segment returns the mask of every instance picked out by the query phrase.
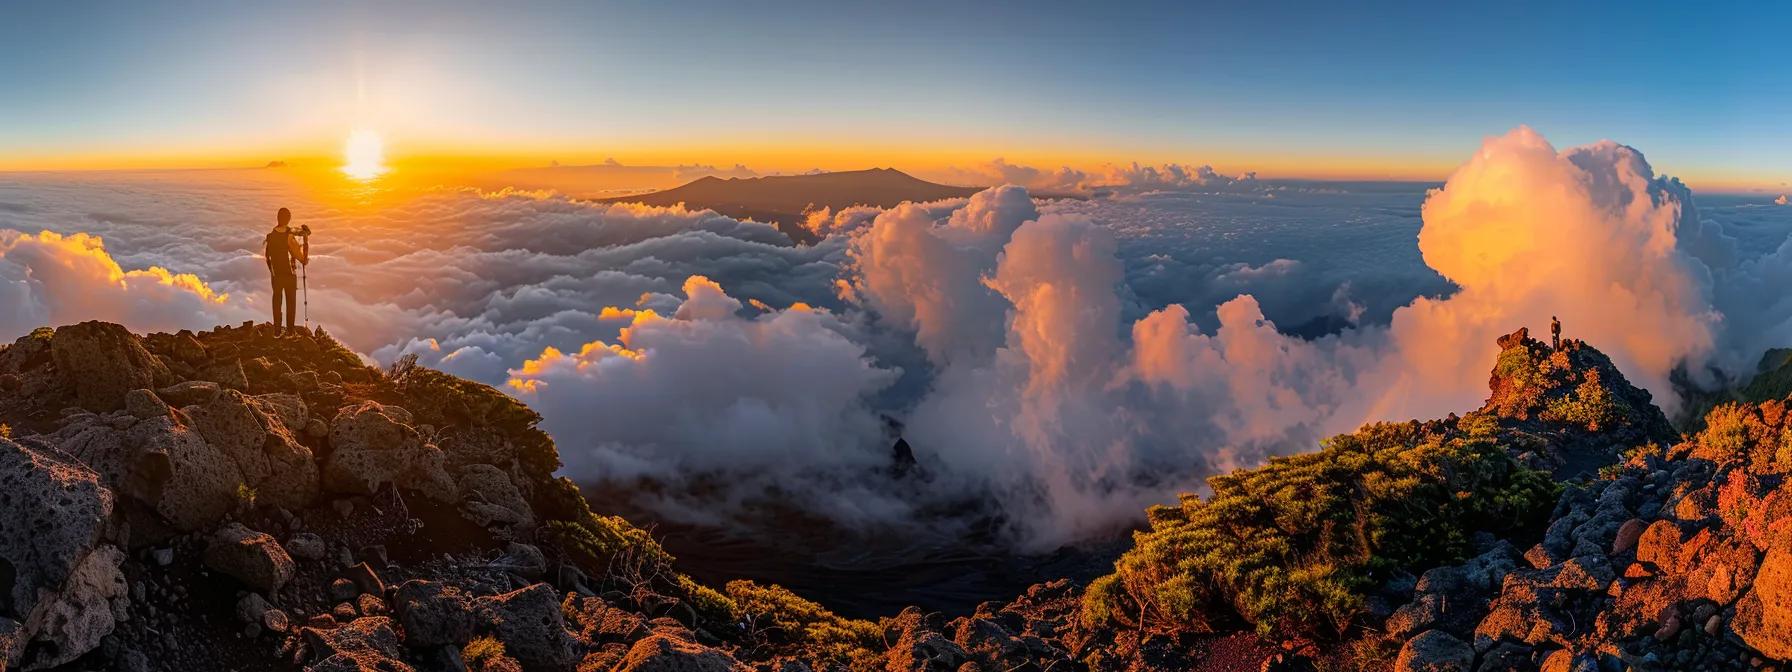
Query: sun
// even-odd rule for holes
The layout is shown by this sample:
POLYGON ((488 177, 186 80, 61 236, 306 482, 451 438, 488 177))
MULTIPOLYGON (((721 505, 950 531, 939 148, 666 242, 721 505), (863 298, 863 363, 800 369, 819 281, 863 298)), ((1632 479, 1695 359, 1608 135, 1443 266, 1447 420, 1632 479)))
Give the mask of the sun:
POLYGON ((348 177, 358 180, 369 180, 387 172, 388 168, 384 164, 383 143, 379 135, 370 130, 360 129, 352 132, 346 142, 344 152, 345 163, 341 169, 348 177))

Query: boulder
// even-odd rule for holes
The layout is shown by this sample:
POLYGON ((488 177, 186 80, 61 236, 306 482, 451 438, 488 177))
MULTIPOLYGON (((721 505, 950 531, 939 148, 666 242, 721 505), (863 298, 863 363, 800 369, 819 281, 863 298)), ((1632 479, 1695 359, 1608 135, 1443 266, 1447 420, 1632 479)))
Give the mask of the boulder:
POLYGON ((15 375, 41 367, 52 362, 51 346, 54 330, 47 328, 40 328, 16 340, 13 344, 0 348, 0 374, 15 375))
POLYGON ((127 597, 125 579, 118 569, 124 554, 102 541, 113 506, 112 493, 101 485, 99 475, 78 461, 57 451, 34 449, 0 437, 0 569, 4 570, 0 599, 10 625, 0 623, 0 637, 14 645, 0 644, 0 668, 37 669, 65 664, 93 649, 112 629, 127 597))
POLYGON ((188 364, 198 365, 207 359, 207 350, 198 340, 192 332, 187 330, 182 330, 174 336, 171 345, 171 350, 174 357, 188 364))
POLYGON ((265 594, 274 594, 291 579, 295 572, 294 563, 283 548, 270 535, 252 530, 239 523, 232 523, 222 528, 211 537, 204 553, 204 562, 206 566, 237 579, 252 589, 265 594))
POLYGON ((296 398, 270 401, 262 397, 250 397, 229 389, 208 402, 183 409, 208 444, 235 463, 244 483, 257 492, 257 502, 288 509, 305 509, 315 501, 319 487, 318 470, 310 450, 295 439, 282 414, 303 413, 303 402, 297 402, 299 409, 281 408, 296 402, 296 398))
POLYGON ((30 647, 43 652, 36 660, 27 661, 23 669, 28 670, 54 666, 71 660, 100 646, 104 638, 111 634, 128 601, 128 585, 121 568, 125 555, 116 547, 108 544, 97 547, 82 560, 55 598, 39 604, 35 641, 54 643, 49 647, 30 647))
POLYGON ((218 383, 204 380, 191 380, 182 382, 157 390, 157 396, 173 406, 182 407, 209 402, 219 394, 222 388, 218 383))
POLYGON ((127 392, 125 400, 125 409, 134 417, 145 420, 171 415, 172 409, 152 391, 147 389, 138 389, 127 392))
POLYGON ((292 557, 308 560, 323 560, 327 555, 327 548, 323 539, 317 534, 301 532, 292 535, 288 538, 285 548, 292 557))
POLYGON ((322 469, 323 488, 331 492, 353 494, 373 494, 382 483, 394 483, 442 502, 452 502, 457 491, 456 486, 444 470, 444 455, 435 446, 424 443, 415 429, 409 424, 410 414, 402 408, 367 401, 359 405, 341 410, 332 421, 329 437, 331 452, 322 469))
POLYGON ((416 649, 447 645, 460 646, 471 640, 473 624, 473 607, 471 599, 457 587, 443 583, 424 580, 410 580, 399 586, 396 591, 393 604, 394 613, 405 635, 405 644, 416 649))
POLYGON ((1770 545, 1749 590, 1737 603, 1737 613, 1730 627, 1747 645, 1774 659, 1792 659, 1792 534, 1781 534, 1770 545))
POLYGON ((1475 652, 1468 644, 1453 636, 1438 630, 1428 630, 1407 641, 1400 650, 1393 669, 1398 672, 1467 672, 1473 668, 1475 652))
POLYGON ((745 666, 724 651, 707 647, 682 639, 662 634, 656 634, 637 641, 613 670, 617 672, 738 672, 752 669, 745 666))
MULTIPOLYGON (((137 422, 122 437, 123 449, 117 453, 118 460, 102 460, 109 481, 123 493, 150 506, 176 528, 187 531, 206 530, 237 506, 237 488, 245 482, 237 463, 210 446, 202 436, 172 416, 137 422)), ((95 445, 87 454, 95 453, 100 447, 95 445)))
POLYGON ((457 486, 457 495, 462 515, 470 521, 487 528, 502 527, 528 527, 534 524, 533 512, 527 501, 506 474, 497 467, 487 464, 471 464, 462 468, 457 486))
POLYGON ((240 391, 248 391, 248 380, 239 359, 231 358, 217 360, 199 369, 196 375, 198 379, 215 383, 224 388, 240 391))
POLYGON ((475 604, 478 619, 505 647, 507 653, 518 660, 527 669, 557 670, 567 668, 573 660, 571 640, 564 628, 564 620, 557 594, 549 584, 540 583, 508 593, 478 598, 475 604))
POLYGON ((51 340, 51 354, 58 372, 66 385, 73 389, 82 407, 98 412, 123 409, 126 394, 133 389, 153 388, 171 382, 169 372, 143 345, 140 339, 120 325, 94 321, 57 328, 51 340))
POLYGON ((342 626, 328 629, 304 628, 301 633, 316 662, 306 668, 307 672, 411 672, 415 669, 401 660, 398 637, 392 626, 391 619, 384 617, 366 617, 356 619, 342 626))
POLYGON ((297 436, 304 432, 308 424, 310 417, 308 406, 302 398, 294 394, 282 393, 270 393, 253 396, 253 399, 260 408, 279 420, 288 433, 297 436))

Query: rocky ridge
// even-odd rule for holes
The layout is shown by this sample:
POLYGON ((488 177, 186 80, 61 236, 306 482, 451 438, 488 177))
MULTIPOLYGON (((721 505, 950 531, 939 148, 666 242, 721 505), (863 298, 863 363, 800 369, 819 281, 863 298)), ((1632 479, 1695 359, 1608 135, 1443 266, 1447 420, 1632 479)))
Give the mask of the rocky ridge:
MULTIPOLYGON (((1460 417, 1385 426, 1329 441, 1316 474, 1361 488, 1360 474, 1322 461, 1344 448, 1391 458, 1423 493, 1428 478, 1460 479, 1423 461, 1439 454, 1479 470, 1462 511, 1519 515, 1523 502, 1481 506, 1475 498, 1547 493, 1536 519, 1464 531, 1453 542, 1416 554, 1372 540, 1346 580, 1323 633, 1251 620, 1296 613, 1257 602, 1249 610, 1223 602, 1126 620, 1098 616, 1141 595, 1056 581, 953 618, 912 608, 874 622, 844 618, 781 588, 740 581, 715 589, 690 580, 646 531, 591 509, 573 482, 552 477, 559 459, 532 411, 497 390, 403 362, 387 371, 370 367, 323 332, 278 339, 262 324, 139 337, 114 324, 87 323, 37 331, 0 350, 0 670, 779 670, 1263 670, 1330 669, 1470 670, 1779 669, 1792 655, 1792 507, 1779 487, 1792 463, 1786 400, 1717 406, 1697 435, 1679 437, 1645 392, 1629 385, 1603 354, 1574 340, 1552 348, 1520 331, 1502 338, 1487 405, 1460 417)), ((1165 547, 1147 530, 1116 568, 1156 579, 1108 586, 1175 587, 1193 564, 1166 564, 1138 549, 1165 547)), ((1153 511, 1153 523, 1200 533, 1198 497, 1177 512, 1153 511)), ((1215 484, 1265 483, 1288 467, 1274 465, 1220 478, 1215 484)), ((1239 585, 1272 602, 1306 600, 1303 593, 1239 585)), ((1415 534, 1378 510, 1374 529, 1415 534)), ((1333 538, 1282 528, 1290 544, 1333 538)))

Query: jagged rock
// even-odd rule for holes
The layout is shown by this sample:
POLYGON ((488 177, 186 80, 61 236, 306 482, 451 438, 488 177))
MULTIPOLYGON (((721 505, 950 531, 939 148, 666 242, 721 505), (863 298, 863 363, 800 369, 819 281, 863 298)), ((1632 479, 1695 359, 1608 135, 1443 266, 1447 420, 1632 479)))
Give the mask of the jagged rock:
POLYGON ((120 325, 93 321, 58 328, 51 340, 51 353, 57 369, 66 384, 73 389, 82 407, 96 411, 112 411, 123 407, 126 393, 133 389, 152 388, 171 382, 168 370, 144 348, 140 339, 120 325))
POLYGON ((169 405, 165 403, 153 392, 147 389, 138 389, 127 392, 125 400, 126 411, 138 419, 146 420, 170 415, 172 411, 169 405))
POLYGON ((281 409, 297 399, 251 397, 230 389, 209 402, 183 409, 208 445, 230 458, 235 464, 244 484, 255 490, 258 503, 291 509, 304 509, 314 502, 319 490, 317 468, 311 452, 294 438, 282 416, 291 413, 303 414, 302 410, 281 409))
POLYGON ((47 365, 53 361, 51 342, 55 331, 48 328, 40 328, 16 340, 13 344, 0 348, 0 373, 11 375, 20 374, 47 365))
POLYGON ((1745 643, 1764 654, 1777 659, 1792 659, 1792 535, 1782 533, 1771 544, 1752 583, 1752 588, 1739 600, 1732 628, 1745 643))
POLYGON ((125 554, 113 545, 101 545, 83 559, 60 593, 41 612, 41 624, 34 638, 39 641, 56 643, 41 660, 27 662, 25 669, 52 665, 51 660, 68 660, 100 645, 104 637, 112 632, 128 601, 128 584, 120 568, 125 554))
POLYGON ((285 550, 270 535, 252 530, 239 523, 231 523, 217 531, 210 539, 204 553, 204 562, 206 566, 237 579, 258 592, 273 594, 292 578, 296 568, 285 550))
POLYGON ((187 330, 182 330, 175 335, 171 344, 171 350, 174 357, 188 364, 199 364, 206 360, 207 356, 206 348, 198 340, 192 332, 187 330))
POLYGON ((9 623, 0 637, 15 644, 0 646, 8 656, 0 659, 0 668, 21 664, 26 670, 57 666, 91 651, 115 625, 115 609, 121 611, 128 589, 119 567, 124 555, 115 547, 101 542, 113 507, 112 494, 100 484, 99 475, 64 454, 30 448, 0 437, 0 571, 1 605, 9 623))
POLYGON ((465 518, 483 527, 527 527, 533 525, 533 512, 527 501, 505 473, 496 467, 488 464, 471 464, 462 468, 457 488, 460 510, 465 518))
POLYGON ((246 391, 250 388, 240 360, 233 358, 224 359, 220 358, 199 369, 196 375, 199 380, 213 382, 224 388, 239 391, 246 391))
POLYGON ((304 432, 308 426, 310 417, 309 409, 303 398, 297 395, 285 393, 270 393, 253 396, 254 401, 265 411, 270 411, 272 416, 278 418, 289 434, 296 436, 304 432))
POLYGON ((388 617, 362 617, 336 628, 327 629, 305 628, 302 632, 305 640, 317 661, 306 668, 307 672, 411 672, 414 668, 401 660, 398 637, 388 617))
POLYGON ((529 669, 562 669, 572 662, 571 642, 566 632, 558 598, 552 587, 543 582, 505 594, 478 598, 475 604, 479 622, 503 643, 507 652, 529 669))
POLYGON ((410 414, 402 408, 368 401, 339 412, 331 423, 329 439, 332 450, 323 467, 323 485, 328 491, 351 494, 373 494, 380 484, 393 483, 405 488, 418 491, 438 501, 451 502, 456 494, 456 486, 444 470, 444 456, 440 450, 423 442, 414 428, 409 425, 410 414))
POLYGON ((219 394, 222 388, 218 383, 201 380, 188 380, 157 390, 157 396, 173 406, 182 407, 209 402, 219 394))
POLYGON ((237 506, 237 489, 245 481, 236 463, 210 446, 199 434, 171 416, 137 422, 123 437, 124 450, 117 453, 124 460, 105 472, 122 492, 153 507, 155 511, 179 529, 192 531, 208 528, 237 506))
POLYGON ((170 415, 135 422, 123 433, 113 427, 84 419, 94 416, 77 415, 52 437, 63 449, 96 470, 108 486, 123 495, 145 503, 180 530, 206 529, 235 506, 235 490, 243 481, 234 463, 211 449, 204 440, 170 415))
POLYGON ((1402 646, 1393 668, 1398 672, 1467 672, 1473 668, 1475 653, 1467 644, 1453 636, 1438 630, 1430 630, 1413 637, 1402 646))
POLYGON ((320 385, 319 377, 315 371, 306 370, 289 373, 284 376, 285 384, 291 389, 302 394, 319 389, 320 385))
POLYGON ((425 580, 410 580, 399 586, 395 594, 393 606, 396 617, 404 632, 406 645, 415 648, 465 644, 472 637, 473 619, 472 600, 456 586, 425 580))
POLYGON ((725 652, 681 639, 661 634, 654 634, 635 643, 615 668, 615 672, 743 672, 750 669, 725 652))

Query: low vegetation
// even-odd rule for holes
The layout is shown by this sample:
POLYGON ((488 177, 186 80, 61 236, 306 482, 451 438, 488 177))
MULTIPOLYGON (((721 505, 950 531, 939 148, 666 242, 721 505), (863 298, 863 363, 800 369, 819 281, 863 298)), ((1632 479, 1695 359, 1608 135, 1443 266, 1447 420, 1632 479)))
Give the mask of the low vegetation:
POLYGON ((763 586, 751 581, 737 580, 726 585, 726 593, 738 610, 742 622, 748 629, 750 638, 774 650, 794 648, 803 652, 815 663, 827 666, 845 666, 850 669, 876 668, 877 651, 882 650, 881 627, 869 621, 843 618, 816 603, 803 598, 780 586, 763 586))
POLYGON ((1474 413, 1459 420, 1371 424, 1354 433, 1333 437, 1316 453, 1275 459, 1263 467, 1210 478, 1211 497, 1185 496, 1178 507, 1156 507, 1149 512, 1151 530, 1135 534, 1135 546, 1116 563, 1116 572, 1095 581, 1084 595, 1083 618, 1090 626, 1116 626, 1160 632, 1216 631, 1242 620, 1261 632, 1326 637, 1344 634, 1364 615, 1370 590, 1400 572, 1412 572, 1462 559, 1472 552, 1475 532, 1503 535, 1534 531, 1549 515, 1558 488, 1546 473, 1521 465, 1499 442, 1497 422, 1486 414, 1474 413))

